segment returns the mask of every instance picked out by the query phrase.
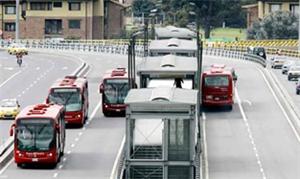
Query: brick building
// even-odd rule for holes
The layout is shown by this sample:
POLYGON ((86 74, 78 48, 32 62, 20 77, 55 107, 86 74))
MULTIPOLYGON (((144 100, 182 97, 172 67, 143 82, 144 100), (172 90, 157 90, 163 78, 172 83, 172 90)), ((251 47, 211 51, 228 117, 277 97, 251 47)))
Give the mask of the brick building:
POLYGON ((242 7, 247 10, 247 27, 250 27, 254 21, 261 19, 262 19, 271 13, 277 11, 289 11, 295 14, 299 12, 299 0, 258 0, 256 4, 246 5, 242 7))
MULTIPOLYGON (((123 28, 122 18, 122 4, 116 4, 114 0, 34 0, 20 0, 20 38, 32 39, 55 38, 91 39, 101 39, 105 37, 117 36, 123 28), (105 10, 109 11, 113 11, 118 14, 118 18, 113 18, 114 14, 109 14, 105 15, 105 10), (112 26, 114 30, 105 31, 105 26, 111 27, 112 26)), ((15 32, 15 28, 16 8, 14 0, 0 0, 0 27, 3 33, 1 37, 6 38, 10 37, 14 38, 15 32)))

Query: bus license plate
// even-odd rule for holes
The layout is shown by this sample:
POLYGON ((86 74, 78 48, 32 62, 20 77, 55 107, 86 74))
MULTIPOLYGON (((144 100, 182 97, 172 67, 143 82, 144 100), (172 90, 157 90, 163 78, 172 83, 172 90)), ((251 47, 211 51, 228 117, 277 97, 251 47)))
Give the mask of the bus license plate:
POLYGON ((217 101, 221 99, 218 97, 216 97, 215 100, 217 100, 217 101))
POLYGON ((120 109, 116 109, 117 113, 118 112, 122 111, 120 109))
POLYGON ((38 158, 32 158, 32 162, 38 162, 38 158))

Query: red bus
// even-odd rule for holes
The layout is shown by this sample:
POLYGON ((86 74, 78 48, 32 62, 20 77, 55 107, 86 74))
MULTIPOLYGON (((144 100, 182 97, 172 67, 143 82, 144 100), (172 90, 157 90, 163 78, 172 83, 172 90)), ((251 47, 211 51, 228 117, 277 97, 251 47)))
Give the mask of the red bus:
POLYGON ((228 70, 221 68, 211 68, 211 69, 204 71, 202 75, 202 104, 204 107, 207 106, 227 106, 231 111, 234 100, 234 85, 232 72, 228 70))
POLYGON ((109 71, 105 74, 99 88, 100 93, 102 93, 102 109, 104 116, 110 116, 113 114, 118 114, 125 115, 125 111, 126 107, 124 103, 125 98, 127 95, 129 90, 128 79, 128 75, 125 68, 118 68, 109 71))
POLYGON ((49 94, 46 100, 46 103, 52 103, 64 105, 65 109, 65 118, 66 124, 83 126, 85 122, 85 121, 88 117, 88 108, 89 104, 88 97, 88 84, 87 79, 74 76, 67 76, 63 79, 58 79, 52 86, 49 91, 49 94))
POLYGON ((29 106, 25 108, 19 113, 11 127, 10 134, 12 137, 15 130, 14 141, 14 156, 15 162, 20 168, 27 164, 48 164, 55 167, 64 153, 65 141, 65 130, 64 111, 64 107, 60 105, 50 104, 36 104, 38 105, 29 106))

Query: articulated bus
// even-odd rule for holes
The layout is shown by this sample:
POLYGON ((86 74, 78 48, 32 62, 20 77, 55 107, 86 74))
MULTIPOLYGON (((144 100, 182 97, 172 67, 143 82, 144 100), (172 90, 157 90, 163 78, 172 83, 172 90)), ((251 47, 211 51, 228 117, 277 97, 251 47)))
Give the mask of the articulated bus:
POLYGON ((63 79, 58 79, 52 86, 49 91, 49 94, 46 101, 48 103, 52 103, 64 105, 66 112, 65 111, 65 116, 66 124, 83 126, 85 122, 85 121, 88 117, 88 108, 89 104, 88 95, 88 84, 87 79, 74 76, 67 76, 63 79))
POLYGON ((14 156, 15 162, 20 168, 27 164, 46 164, 55 167, 64 153, 65 141, 65 130, 64 111, 64 107, 60 105, 50 104, 36 104, 38 105, 29 106, 23 109, 18 115, 14 123, 11 127, 10 132, 11 137, 15 131, 14 140, 14 156))
POLYGON ((203 72, 202 77, 202 104, 204 107, 209 106, 226 106, 231 110, 232 110, 232 106, 234 102, 234 84, 232 72, 228 70, 221 68, 211 68, 203 72))
POLYGON ((99 91, 102 95, 102 109, 104 116, 109 116, 113 114, 118 114, 125 115, 125 111, 126 107, 124 103, 125 98, 127 95, 129 90, 128 79, 128 75, 125 68, 119 68, 111 70, 110 70, 106 72, 100 85, 99 90, 99 91))
POLYGON ((196 89, 199 84, 197 84, 197 62, 196 58, 186 57, 171 55, 165 55, 167 56, 150 57, 138 66, 137 73, 140 78, 140 88, 159 87, 175 87, 189 89, 196 89))

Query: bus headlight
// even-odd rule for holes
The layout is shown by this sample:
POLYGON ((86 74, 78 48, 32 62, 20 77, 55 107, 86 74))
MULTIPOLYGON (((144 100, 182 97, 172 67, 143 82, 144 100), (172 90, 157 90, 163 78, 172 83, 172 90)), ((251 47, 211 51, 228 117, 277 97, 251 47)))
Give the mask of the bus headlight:
POLYGON ((51 157, 54 155, 51 153, 49 153, 48 156, 51 157))
POLYGON ((79 114, 78 113, 77 118, 81 118, 81 114, 79 114))
POLYGON ((213 99, 213 96, 212 95, 208 95, 207 94, 206 99, 213 99))

